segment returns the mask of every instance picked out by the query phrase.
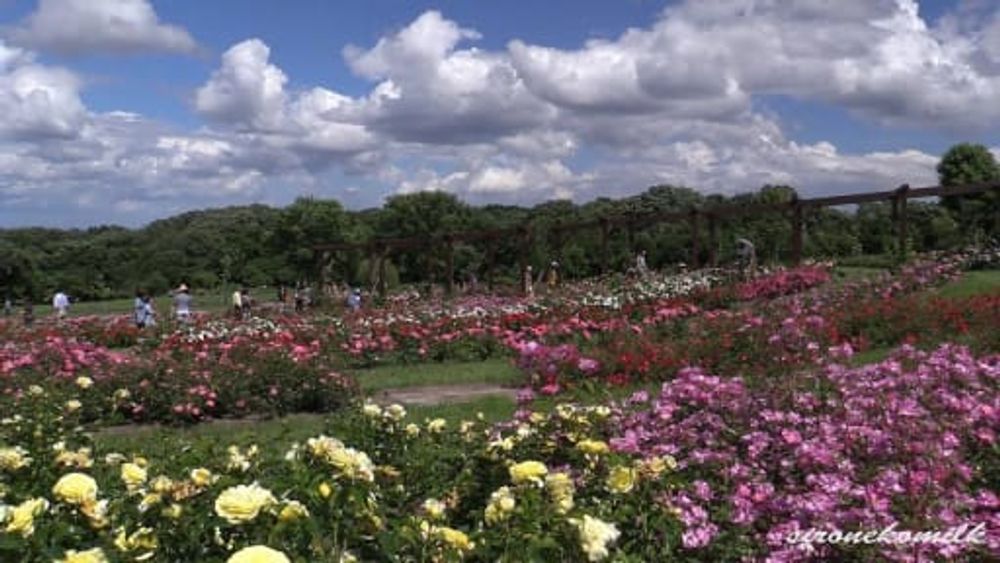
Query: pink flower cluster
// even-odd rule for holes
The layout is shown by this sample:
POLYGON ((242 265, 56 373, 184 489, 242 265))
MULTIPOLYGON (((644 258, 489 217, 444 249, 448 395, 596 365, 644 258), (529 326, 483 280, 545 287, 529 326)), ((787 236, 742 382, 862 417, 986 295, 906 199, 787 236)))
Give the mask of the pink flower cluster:
POLYGON ((1000 504, 994 487, 1000 474, 996 432, 1000 425, 1000 354, 976 358, 962 348, 946 344, 931 354, 904 347, 887 361, 852 370, 834 363, 817 372, 751 384, 739 378, 720 378, 696 369, 683 370, 675 380, 665 383, 658 397, 620 420, 620 435, 611 441, 614 449, 635 454, 674 455, 693 483, 690 489, 664 495, 663 502, 677 510, 684 527, 682 545, 690 550, 705 550, 738 537, 760 557, 773 561, 793 561, 843 557, 860 546, 816 546, 813 554, 787 541, 788 533, 808 529, 870 530, 896 524, 902 529, 948 528, 964 523, 985 523, 988 531, 986 545, 877 545, 861 558, 897 560, 926 560, 971 555, 976 548, 980 557, 1000 557, 1000 504))

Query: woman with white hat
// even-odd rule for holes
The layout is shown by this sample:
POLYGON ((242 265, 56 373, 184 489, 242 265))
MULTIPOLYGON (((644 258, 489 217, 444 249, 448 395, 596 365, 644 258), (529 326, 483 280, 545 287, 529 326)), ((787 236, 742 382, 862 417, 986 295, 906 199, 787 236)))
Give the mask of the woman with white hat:
POLYGON ((187 285, 182 283, 173 294, 173 311, 175 319, 179 322, 186 322, 190 319, 192 298, 187 285))

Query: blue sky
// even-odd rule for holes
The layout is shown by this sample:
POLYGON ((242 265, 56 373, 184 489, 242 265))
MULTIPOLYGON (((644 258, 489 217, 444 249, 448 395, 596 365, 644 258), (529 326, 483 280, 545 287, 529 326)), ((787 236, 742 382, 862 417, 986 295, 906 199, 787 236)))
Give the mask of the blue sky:
POLYGON ((975 141, 997 150, 1000 134, 1000 7, 987 0, 874 0, 759 2, 740 0, 705 2, 602 1, 492 2, 173 0, 43 0, 0 2, 0 110, 10 117, 0 134, 0 227, 33 224, 85 226, 104 222, 134 225, 191 208, 258 202, 282 205, 301 195, 336 197, 353 209, 377 205, 388 195, 424 190, 447 190, 471 202, 535 203, 546 199, 628 195, 660 182, 687 185, 708 192, 743 192, 767 182, 791 183, 808 195, 883 188, 899 183, 932 184, 934 160, 955 141, 975 141))

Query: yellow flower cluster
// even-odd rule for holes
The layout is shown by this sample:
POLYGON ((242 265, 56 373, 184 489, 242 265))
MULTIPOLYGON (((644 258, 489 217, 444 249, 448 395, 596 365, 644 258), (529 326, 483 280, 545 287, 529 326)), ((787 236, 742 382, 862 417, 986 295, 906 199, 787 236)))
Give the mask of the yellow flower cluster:
POLYGON ((312 438, 307 441, 307 448, 314 457, 321 460, 334 467, 342 477, 352 480, 357 480, 370 482, 374 480, 374 465, 366 453, 347 447, 339 440, 322 435, 316 438, 312 438))
POLYGON ((420 524, 421 535, 428 540, 436 540, 440 541, 446 546, 461 553, 466 553, 472 551, 475 545, 465 533, 456 529, 444 526, 435 526, 426 521, 422 521, 420 524))
POLYGON ((504 486, 492 493, 489 501, 485 510, 485 520, 488 525, 492 525, 507 520, 516 507, 516 501, 509 487, 504 486))
POLYGON ((15 471, 30 465, 32 458, 28 456, 28 451, 18 446, 12 447, 0 448, 0 470, 9 471, 15 471))
POLYGON ((625 466, 616 466, 610 471, 605 483, 607 490, 616 494, 625 494, 630 492, 634 489, 637 479, 638 474, 634 468, 625 466))
POLYGON ((566 472, 556 472, 547 476, 545 484, 551 498, 559 514, 566 514, 574 507, 574 500, 575 486, 571 477, 566 472))
POLYGON ((587 555, 589 561, 594 562, 604 560, 609 554, 609 545, 620 537, 620 533, 616 526, 585 514, 583 519, 570 519, 570 523, 576 527, 580 537, 581 547, 587 555))
POLYGON ((426 499, 422 505, 422 510, 430 520, 435 521, 443 520, 446 507, 444 503, 439 500, 431 498, 432 499, 426 499))
POLYGON ((227 451, 229 455, 229 459, 227 465, 227 469, 231 471, 245 472, 249 470, 252 465, 254 460, 259 455, 259 449, 255 443, 247 448, 245 452, 235 445, 230 446, 227 451))
POLYGON ((0 523, 6 522, 7 525, 5 529, 7 533, 18 534, 25 538, 30 537, 34 532, 34 519, 44 514, 49 507, 49 502, 43 498, 34 498, 23 502, 8 511, 9 515, 0 513, 0 523))
POLYGON ((241 549, 228 558, 227 563, 290 563, 289 559, 283 552, 261 545, 256 545, 241 549))
POLYGON ((108 563, 108 559, 101 548, 94 548, 84 551, 69 550, 65 552, 63 559, 58 560, 54 563, 108 563))
POLYGON ((547 468, 542 462, 536 461, 527 461, 515 464, 509 467, 509 472, 511 479, 514 484, 523 484, 528 483, 540 485, 543 484, 543 479, 548 472, 547 468))
POLYGON ((145 527, 141 527, 131 534, 127 534, 124 528, 118 528, 114 543, 115 547, 121 551, 131 555, 137 552, 143 552, 133 556, 134 561, 142 561, 151 558, 158 547, 158 541, 154 532, 151 528, 145 527))
POLYGON ((73 505, 83 505, 89 503, 95 502, 97 498, 98 486, 95 480, 88 475, 81 473, 70 473, 61 477, 54 486, 52 491, 57 500, 73 505))
POLYGON ((597 440, 585 439, 576 444, 577 449, 587 455, 596 456, 607 454, 610 450, 608 444, 605 442, 597 440))
POLYGON ((229 488, 223 491, 215 501, 215 513, 232 524, 240 524, 251 521, 257 517, 261 510, 273 507, 277 502, 271 491, 259 486, 256 482, 250 485, 241 485, 229 488))
POLYGON ((53 446, 53 450, 56 452, 55 463, 59 466, 70 468, 87 469, 93 466, 92 452, 91 448, 85 447, 80 448, 75 451, 67 450, 63 442, 59 442, 53 446))

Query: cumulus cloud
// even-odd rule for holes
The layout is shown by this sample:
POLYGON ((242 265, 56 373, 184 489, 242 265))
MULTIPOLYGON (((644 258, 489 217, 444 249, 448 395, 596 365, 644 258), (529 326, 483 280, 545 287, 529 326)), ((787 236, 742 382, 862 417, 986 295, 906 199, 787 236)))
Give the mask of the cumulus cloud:
POLYGON ((67 54, 108 53, 128 53, 158 51, 185 53, 194 53, 198 45, 188 32, 179 26, 161 23, 151 4, 146 0, 40 0, 38 8, 8 34, 16 42, 30 47, 67 54))
POLYGON ((788 137, 780 115, 766 111, 766 96, 779 95, 832 104, 888 128, 901 124, 924 131, 995 131, 1000 114, 999 12, 995 9, 946 16, 930 26, 910 0, 852 0, 836 3, 819 0, 725 0, 706 2, 691 0, 669 7, 646 27, 627 30, 617 38, 587 41, 575 48, 556 48, 515 39, 497 51, 478 47, 482 34, 431 10, 367 46, 346 46, 342 54, 350 70, 370 83, 369 92, 351 97, 323 84, 297 86, 271 59, 271 46, 256 38, 233 44, 191 98, 193 110, 206 121, 201 128, 178 129, 134 114, 89 112, 80 99, 80 79, 67 69, 39 64, 32 52, 0 43, 0 111, 11 117, 0 123, 0 205, 30 205, 38 193, 88 209, 108 208, 148 220, 151 205, 164 214, 178 207, 259 200, 283 202, 300 193, 333 194, 328 175, 351 175, 352 201, 371 206, 384 192, 450 191, 472 202, 533 203, 554 197, 580 199, 631 194, 658 183, 690 186, 709 192, 736 193, 771 183, 791 184, 809 196, 935 182, 936 155, 908 148, 852 153, 828 141, 804 142, 788 137))
POLYGON ((475 48, 457 49, 460 41, 480 38, 478 32, 463 28, 433 10, 422 15, 400 31, 379 41, 368 51, 356 46, 345 47, 344 55, 350 67, 359 75, 379 82, 366 100, 366 118, 374 128, 393 138, 405 141, 450 144, 473 143, 512 134, 538 126, 554 116, 554 109, 530 93, 504 53, 488 53, 475 48))
POLYGON ((36 64, 30 54, 20 50, 9 48, 0 41, 0 113, 5 117, 0 122, 0 137, 18 140, 42 139, 56 137, 66 138, 75 136, 87 117, 85 108, 79 96, 80 82, 76 75, 65 69, 36 64))

